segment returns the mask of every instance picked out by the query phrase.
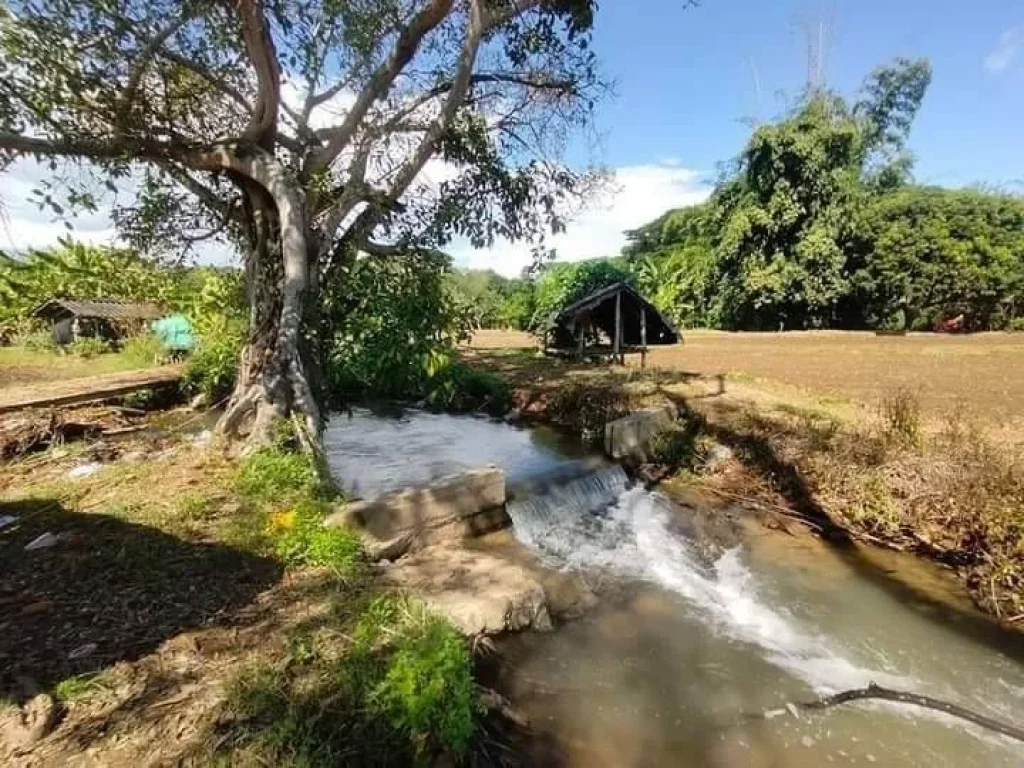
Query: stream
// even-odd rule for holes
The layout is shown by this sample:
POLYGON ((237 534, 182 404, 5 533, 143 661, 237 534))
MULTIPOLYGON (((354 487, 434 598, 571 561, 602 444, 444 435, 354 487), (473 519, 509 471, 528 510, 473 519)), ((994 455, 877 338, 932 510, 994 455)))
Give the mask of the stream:
POLYGON ((659 493, 631 487, 624 471, 551 430, 520 428, 489 419, 409 411, 389 415, 360 410, 333 419, 324 437, 333 474, 348 491, 365 497, 493 462, 507 472, 514 537, 551 568, 579 570, 602 598, 597 609, 548 633, 527 633, 500 640, 503 667, 496 684, 530 720, 536 735, 530 747, 533 763, 579 766, 820 766, 828 763, 906 766, 1024 766, 1024 745, 938 712, 880 701, 849 704, 820 712, 792 714, 786 704, 872 683, 940 698, 1008 723, 1024 723, 1024 637, 997 629, 972 609, 947 571, 909 555, 856 548, 841 551, 808 535, 791 536, 744 524, 738 542, 710 548, 686 518, 692 512, 659 493))

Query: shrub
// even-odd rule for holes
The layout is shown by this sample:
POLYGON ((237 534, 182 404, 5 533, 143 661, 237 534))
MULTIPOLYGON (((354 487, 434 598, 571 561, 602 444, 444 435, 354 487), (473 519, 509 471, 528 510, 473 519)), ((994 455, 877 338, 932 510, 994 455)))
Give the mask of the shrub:
POLYGON ((586 383, 573 380, 557 389, 549 402, 547 412, 552 421, 558 425, 570 428, 588 442, 600 440, 603 436, 606 423, 628 414, 631 409, 632 398, 625 388, 617 384, 586 383))
POLYGON ((57 346, 53 339, 52 333, 48 331, 38 331, 25 335, 22 339, 22 344, 28 351, 51 352, 55 351, 57 346))
POLYGON ((507 383, 499 376, 490 372, 474 368, 460 361, 455 361, 443 366, 428 379, 426 400, 432 407, 453 411, 463 411, 482 410, 498 415, 507 410, 511 400, 511 394, 507 383))
POLYGON ((244 327, 241 323, 224 321, 207 330, 200 339, 196 350, 189 360, 182 381, 183 390, 190 395, 203 394, 210 404, 221 402, 231 395, 237 377, 241 352, 244 342, 244 327))
POLYGON ((159 339, 154 334, 142 334, 127 339, 123 344, 121 350, 122 357, 141 367, 149 366, 161 361, 164 355, 164 349, 159 339))
POLYGON ((370 701, 386 715, 394 727, 414 741, 431 734, 447 749, 458 756, 465 752, 474 731, 474 686, 471 660, 463 640, 449 623, 437 617, 429 617, 416 630, 400 636, 383 678, 373 689, 370 701))
POLYGON ((89 359, 104 353, 111 351, 110 343, 98 337, 82 337, 73 342, 70 346, 70 351, 77 356, 85 359, 89 359))
POLYGON ((1012 332, 1024 332, 1024 317, 1016 317, 1009 320, 1007 327, 1008 330, 1012 332))
POLYGON ((922 429, 921 406, 919 398, 908 390, 900 390, 883 400, 881 408, 883 435, 889 442, 912 447, 921 447, 922 429))

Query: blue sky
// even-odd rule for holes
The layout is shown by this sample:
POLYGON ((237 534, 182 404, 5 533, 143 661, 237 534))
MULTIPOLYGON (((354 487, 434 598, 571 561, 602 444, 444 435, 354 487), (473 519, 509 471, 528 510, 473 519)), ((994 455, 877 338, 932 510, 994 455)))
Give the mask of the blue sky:
MULTIPOLYGON (((807 29, 824 28, 823 74, 827 87, 852 96, 870 70, 899 56, 929 58, 935 73, 909 142, 918 159, 915 175, 919 182, 953 187, 982 183, 1024 192, 1024 2, 1017 0, 703 0, 698 8, 686 8, 683 0, 603 0, 596 19, 595 48, 606 74, 616 82, 616 95, 601 106, 597 123, 602 138, 595 158, 617 171, 617 188, 591 205, 555 242, 560 258, 575 259, 616 253, 623 243, 622 230, 642 224, 669 208, 698 201, 707 195, 720 163, 736 156, 750 133, 748 118, 769 120, 782 114, 807 82, 807 29)), ((459 246, 453 249, 458 263, 513 274, 529 260, 528 248, 502 243, 481 252, 459 246)), ((571 155, 579 163, 592 152, 580 142, 571 155)))
POLYGON ((684 8, 683 0, 652 0, 642 3, 604 0, 597 18, 596 47, 606 70, 618 83, 618 97, 605 105, 600 118, 607 132, 607 161, 617 166, 641 163, 662 157, 676 158, 685 166, 704 169, 736 154, 749 132, 741 117, 776 117, 786 104, 776 93, 797 94, 807 78, 805 26, 825 23, 825 72, 827 84, 845 94, 853 94, 869 70, 898 56, 927 57, 934 67, 934 79, 912 133, 912 146, 919 158, 917 178, 923 182, 957 186, 977 182, 1004 183, 1024 179, 1024 3, 1017 0, 829 0, 784 2, 757 0, 704 0, 698 8, 684 8), (1010 52, 989 62, 1006 33, 1010 52), (753 72, 756 68, 762 88, 759 105, 753 72))
MULTIPOLYGON (((923 183, 957 186, 984 183, 1024 193, 1024 0, 702 0, 697 8, 687 8, 685 0, 602 0, 596 17, 595 48, 606 76, 616 82, 616 94, 600 106, 597 128, 601 140, 594 146, 580 138, 571 149, 569 159, 579 165, 593 160, 614 170, 615 180, 605 192, 587 200, 564 234, 551 241, 563 259, 616 254, 624 242, 623 231, 650 220, 669 208, 698 202, 707 197, 719 163, 736 156, 750 132, 744 118, 771 119, 781 114, 807 81, 806 29, 825 28, 823 73, 827 86, 851 96, 870 70, 899 56, 929 58, 934 68, 933 80, 909 143, 917 158, 916 179, 923 183)), ((10 222, 0 230, 0 248, 52 243, 64 230, 23 200, 40 174, 31 162, 22 162, 3 180, 10 222)), ((500 243, 481 251, 457 242, 450 249, 459 265, 491 268, 512 276, 530 261, 529 246, 500 243)), ((76 222, 75 236, 97 243, 112 239, 114 229, 103 211, 76 222)), ((223 261, 224 250, 209 253, 206 260, 223 261)))

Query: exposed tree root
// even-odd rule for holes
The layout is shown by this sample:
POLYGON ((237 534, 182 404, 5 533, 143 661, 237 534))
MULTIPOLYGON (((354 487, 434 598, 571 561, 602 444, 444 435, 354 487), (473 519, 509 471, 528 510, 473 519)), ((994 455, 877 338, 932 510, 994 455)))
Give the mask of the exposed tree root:
POLYGON ((879 699, 910 704, 942 712, 973 723, 987 729, 1024 742, 1024 729, 990 718, 954 704, 923 695, 889 689, 871 683, 865 688, 848 690, 827 696, 816 701, 801 703, 802 707, 810 709, 823 709, 853 701, 867 699, 879 699))

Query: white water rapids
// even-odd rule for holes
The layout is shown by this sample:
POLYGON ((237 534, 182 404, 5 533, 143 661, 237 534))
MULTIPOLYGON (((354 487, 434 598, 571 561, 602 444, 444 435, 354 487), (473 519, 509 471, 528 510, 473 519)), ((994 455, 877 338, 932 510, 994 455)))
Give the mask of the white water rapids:
POLYGON ((670 530, 671 502, 662 496, 639 487, 629 488, 626 473, 616 465, 512 502, 507 506, 518 538, 556 567, 608 570, 625 577, 650 581, 682 597, 724 636, 757 646, 771 662, 790 672, 821 693, 866 686, 870 682, 893 688, 913 688, 912 679, 856 664, 829 648, 826 639, 806 633, 783 609, 773 608, 760 598, 754 576, 743 563, 739 547, 725 551, 711 566, 702 564, 687 541, 670 530))

